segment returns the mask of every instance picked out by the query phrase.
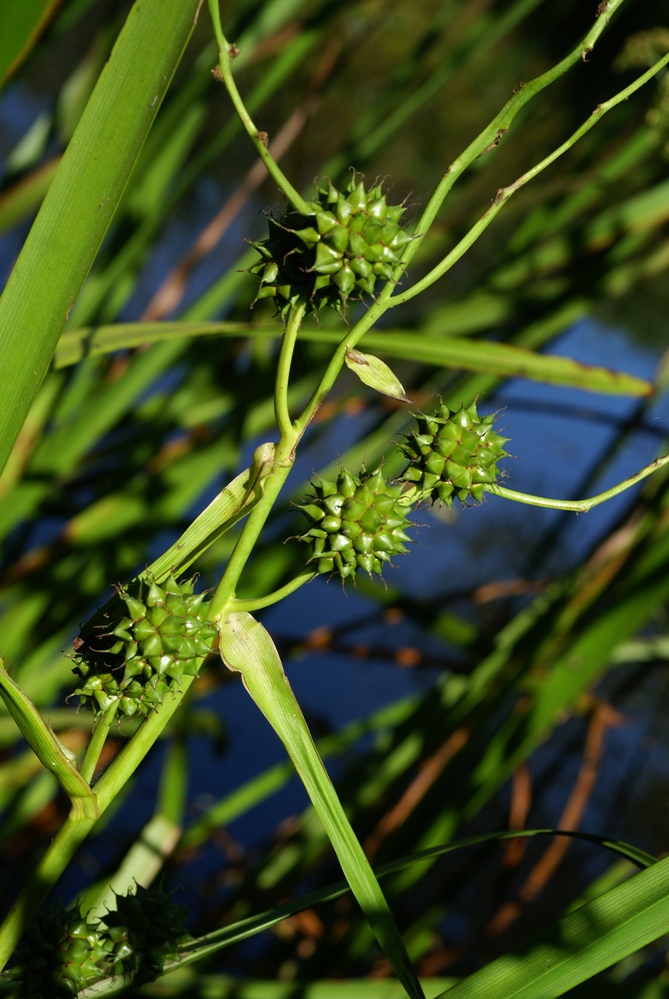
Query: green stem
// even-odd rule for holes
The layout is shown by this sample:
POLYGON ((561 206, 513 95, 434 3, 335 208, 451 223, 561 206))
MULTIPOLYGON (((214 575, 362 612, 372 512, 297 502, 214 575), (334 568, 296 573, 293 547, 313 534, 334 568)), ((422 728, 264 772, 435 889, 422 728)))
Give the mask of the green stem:
POLYGON ((394 282, 390 280, 383 288, 371 306, 352 329, 348 331, 338 344, 318 385, 302 413, 293 426, 301 437, 328 394, 345 363, 346 351, 354 348, 363 336, 376 322, 388 307, 388 303, 394 287, 394 282))
POLYGON ((112 705, 97 720, 81 766, 81 774, 89 784, 92 779, 112 723, 118 707, 118 701, 114 701, 112 705))
MULTIPOLYGON (((194 678, 184 676, 179 689, 165 699, 159 710, 149 716, 102 776, 92 791, 89 787, 88 796, 73 799, 70 815, 23 886, 14 905, 0 928, 0 970, 4 967, 24 931, 47 896, 71 861, 76 851, 87 836, 97 820, 110 805, 156 741, 178 707, 194 678)), ((77 770, 77 775, 83 784, 83 776, 77 770)))
POLYGON ((292 434, 294 429, 290 417, 288 402, 288 392, 290 369, 296 340, 306 309, 306 304, 291 307, 282 342, 277 367, 274 402, 277 425, 282 438, 287 438, 292 434))
POLYGON ((415 238, 408 243, 392 281, 387 283, 366 314, 341 341, 308 405, 295 425, 304 430, 322 403, 343 366, 346 350, 353 347, 385 311, 411 299, 429 287, 448 271, 477 240, 516 191, 544 170, 569 149, 613 107, 625 100, 652 78, 669 62, 669 53, 621 92, 598 106, 585 122, 557 149, 507 187, 499 189, 492 204, 451 252, 427 275, 404 292, 393 294, 393 290, 433 222, 440 207, 454 182, 471 163, 507 131, 511 122, 522 106, 591 50, 606 24, 610 15, 624 0, 612 0, 605 14, 601 14, 584 40, 556 67, 519 89, 493 121, 450 167, 431 199, 420 221, 415 238))
POLYGON ((0 969, 4 968, 25 930, 95 823, 97 817, 84 814, 79 802, 74 802, 68 818, 24 884, 15 902, 0 928, 0 969))
MULTIPOLYGON (((536 95, 555 81, 580 60, 585 61, 614 13, 625 0, 609 0, 599 14, 593 26, 582 41, 558 64, 530 82, 520 85, 498 114, 490 123, 450 165, 429 201, 416 228, 415 239, 408 244, 403 254, 403 265, 407 266, 416 253, 435 219, 445 199, 457 180, 476 159, 496 146, 509 129, 518 112, 536 95)), ((399 303, 393 299, 393 304, 399 303)))
POLYGON ((99 810, 101 815, 113 801, 155 743, 178 708, 195 678, 191 676, 183 676, 178 690, 173 690, 166 694, 159 709, 149 715, 131 739, 100 777, 95 786, 99 810))
POLYGON ((566 152, 610 110, 627 99, 650 80, 669 63, 669 52, 649 69, 623 90, 598 106, 580 127, 559 147, 509 185, 498 190, 490 206, 464 237, 437 266, 432 269, 428 274, 405 291, 393 296, 387 306, 391 308, 404 303, 420 294, 442 277, 464 254, 487 228, 515 192, 533 179, 566 152))
POLYGON ((485 486, 486 492, 524 504, 564 511, 581 512, 587 512, 594 507, 622 493, 669 463, 669 454, 659 458, 638 472, 609 489, 588 499, 578 500, 560 500, 536 496, 520 492, 497 485, 485 486))
POLYGON ((225 37, 222 30, 218 0, 207 0, 219 54, 219 67, 220 75, 238 115, 266 168, 287 199, 297 211, 303 214, 309 214, 310 210, 308 204, 293 187, 281 170, 268 149, 266 133, 259 131, 250 116, 236 86, 231 67, 232 59, 239 53, 235 46, 230 44, 225 37))
POLYGON ((257 490, 259 469, 266 460, 268 454, 274 452, 274 446, 269 444, 259 445, 254 453, 252 464, 227 484, 223 490, 193 522, 173 545, 137 577, 149 581, 154 580, 161 585, 169 576, 182 573, 225 532, 247 515, 252 506, 258 501, 260 494, 257 490))
POLYGON ((313 579, 318 574, 312 569, 306 568, 303 572, 282 587, 263 597, 244 599, 234 598, 230 603, 228 609, 232 612, 244 611, 251 612, 273 605, 293 593, 303 585, 313 579))
MULTIPOLYGON (((254 487, 259 497, 257 504, 250 513, 209 607, 209 615, 212 620, 222 614, 235 598, 237 584, 273 506, 292 468, 295 449, 306 425, 291 422, 288 404, 288 393, 290 370, 294 347, 306 308, 306 304, 291 307, 283 338, 277 368, 274 402, 275 414, 281 437, 272 455, 256 469, 257 478, 254 487)), ((266 606, 275 601, 270 596, 262 606, 266 606)))
POLYGON ((292 468, 294 457, 292 453, 299 437, 293 432, 287 440, 280 441, 276 449, 276 456, 271 468, 265 476, 262 496, 248 517, 217 589, 209 605, 209 617, 213 620, 219 616, 235 598, 236 590, 241 574, 253 550, 271 510, 292 468))
POLYGON ((54 775, 61 787, 73 803, 81 803, 81 808, 95 815, 94 795, 87 781, 77 769, 75 756, 62 743, 42 716, 35 705, 22 689, 9 675, 4 667, 4 661, 0 655, 0 695, 20 731, 43 766, 54 775))
POLYGON ((249 613, 226 613, 220 623, 220 651, 223 661, 231 670, 240 672, 247 691, 283 743, 291 759, 333 846, 347 880, 387 958, 411 999, 426 999, 387 902, 339 799, 284 671, 282 663, 271 636, 249 613))

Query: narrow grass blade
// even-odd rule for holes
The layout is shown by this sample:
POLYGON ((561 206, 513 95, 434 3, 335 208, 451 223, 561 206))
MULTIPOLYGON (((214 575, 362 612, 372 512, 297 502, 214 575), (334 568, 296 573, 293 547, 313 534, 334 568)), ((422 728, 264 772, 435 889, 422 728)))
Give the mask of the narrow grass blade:
MULTIPOLYGON (((510 344, 433 335, 399 330, 384 330, 381 334, 367 333, 364 338, 364 345, 388 355, 439 366, 480 372, 498 377, 524 377, 541 382, 570 386, 601 393, 637 396, 651 395, 655 387, 648 380, 608 368, 581 363, 569 357, 539 353, 510 344)), ((242 323, 226 323, 164 322, 166 323, 127 324, 78 329, 67 332, 61 339, 55 355, 55 367, 62 367, 75 363, 87 354, 105 353, 138 345, 184 336, 280 337, 282 330, 277 324, 257 325, 242 323)), ((300 330, 299 338, 316 342, 337 343, 342 339, 339 331, 325 328, 307 329, 300 330)))
POLYGON ((437 999, 537 999, 553 999, 666 934, 669 923, 669 862, 668 858, 571 913, 520 948, 503 956, 441 994, 437 999))
MULTIPOLYGON (((634 863, 641 868, 647 868, 657 863, 656 858, 632 845, 619 841, 613 841, 591 834, 550 829, 536 829, 519 831, 485 834, 433 847, 375 867, 374 872, 379 877, 387 876, 456 851, 481 844, 518 838, 566 836, 598 845, 634 863)), ((295 899, 272 909, 246 918, 190 942, 186 950, 186 958, 189 963, 254 935, 306 909, 337 899, 351 890, 347 882, 339 882, 295 899)))

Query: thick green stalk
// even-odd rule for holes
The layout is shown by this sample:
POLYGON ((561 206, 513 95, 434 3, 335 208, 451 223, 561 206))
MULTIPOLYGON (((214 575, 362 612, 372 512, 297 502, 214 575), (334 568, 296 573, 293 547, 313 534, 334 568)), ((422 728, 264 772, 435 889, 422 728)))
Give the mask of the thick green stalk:
POLYGON ((97 814, 90 785, 78 770, 75 757, 61 742, 44 719, 35 705, 16 682, 8 674, 4 667, 4 661, 0 655, 0 695, 21 733, 43 766, 56 777, 59 784, 73 803, 77 803, 84 813, 96 816, 97 814))
POLYGON ((68 818, 24 884, 14 904, 0 927, 0 971, 4 968, 24 932, 57 881, 96 822, 97 816, 84 814, 79 802, 75 802, 68 818))

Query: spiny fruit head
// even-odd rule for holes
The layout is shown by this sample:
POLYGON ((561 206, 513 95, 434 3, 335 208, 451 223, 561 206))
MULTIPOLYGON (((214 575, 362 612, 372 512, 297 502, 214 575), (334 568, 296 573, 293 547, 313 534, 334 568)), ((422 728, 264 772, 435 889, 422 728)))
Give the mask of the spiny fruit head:
POLYGON ((360 569, 370 574, 381 574, 384 564, 389 563, 392 555, 408 552, 405 543, 411 540, 404 531, 410 524, 407 518, 407 506, 401 502, 403 486, 388 484, 380 470, 357 477, 342 468, 336 482, 321 480, 311 484, 315 494, 300 507, 310 524, 309 530, 299 539, 310 544, 312 549, 310 562, 314 562, 319 573, 338 573, 343 581, 360 569))
POLYGON ((316 199, 309 203, 309 213, 303 214, 291 207, 278 219, 268 216, 269 235, 266 240, 252 243, 262 259, 250 270, 261 279, 257 299, 273 298, 280 314, 286 314, 293 305, 304 304, 316 312, 324 306, 331 306, 343 314, 348 301, 373 295, 378 281, 392 281, 394 271, 401 261, 401 251, 412 238, 400 225, 404 205, 389 206, 379 183, 367 191, 360 176, 355 173, 344 191, 340 191, 328 181, 316 185, 316 199))
POLYGON ((417 417, 418 429, 412 431, 399 446, 410 463, 399 478, 404 484, 406 501, 412 503, 441 500, 449 508, 456 497, 465 503, 470 499, 481 502, 486 486, 495 485, 498 473, 497 462, 508 454, 502 447, 509 440, 493 431, 494 416, 479 417, 474 402, 466 408, 463 403, 457 411, 451 411, 443 402, 431 417, 421 413, 417 417))
POLYGON ((106 913, 103 918, 111 945, 107 961, 110 972, 116 975, 130 976, 135 986, 150 982, 162 974, 165 962, 177 959, 181 945, 191 938, 183 926, 188 907, 172 902, 172 896, 157 885, 149 889, 137 885, 136 890, 125 895, 116 895, 116 909, 106 913))
POLYGON ((163 973, 165 962, 177 959, 182 945, 191 938, 183 926, 187 907, 176 904, 160 885, 147 889, 138 885, 134 892, 116 896, 116 908, 91 921, 81 914, 78 904, 69 910, 60 903, 54 903, 37 915, 14 952, 11 964, 11 973, 14 985, 13 999, 67 999, 111 976, 126 977, 134 987, 152 981, 163 973))
POLYGON ((67 999, 101 977, 100 962, 105 962, 110 948, 99 923, 91 922, 81 915, 78 908, 68 910, 60 903, 55 903, 37 916, 24 935, 13 956, 11 973, 19 990, 14 993, 16 999, 67 999))
POLYGON ((206 593, 193 593, 196 577, 178 582, 171 577, 160 586, 154 581, 138 580, 126 587, 119 587, 117 593, 84 627, 74 644, 76 666, 74 671, 83 681, 76 691, 84 703, 90 701, 97 712, 105 712, 115 701, 123 714, 130 716, 138 712, 145 714, 161 703, 165 692, 182 681, 183 675, 197 675, 200 660, 211 651, 217 630, 207 620, 206 593))

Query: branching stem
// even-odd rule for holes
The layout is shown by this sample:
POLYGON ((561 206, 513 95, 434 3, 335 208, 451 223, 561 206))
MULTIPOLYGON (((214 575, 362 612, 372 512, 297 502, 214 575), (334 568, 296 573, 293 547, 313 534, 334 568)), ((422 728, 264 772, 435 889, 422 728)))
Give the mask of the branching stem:
POLYGON ((115 717, 118 706, 118 701, 114 701, 110 707, 97 720, 81 766, 81 774, 87 782, 91 781, 108 735, 110 727, 115 717))
MULTIPOLYGON (((669 62, 668 52, 648 70, 620 92, 598 106, 580 127, 559 147, 509 185, 498 190, 491 204, 481 217, 445 258, 424 277, 405 291, 393 296, 387 304, 388 308, 405 303, 430 287, 454 265, 476 241, 515 193, 564 154, 611 109, 627 99, 663 69, 669 62)), ((410 243, 406 248, 411 256, 417 248, 416 243, 410 243)), ((423 225, 427 209, 419 226, 423 225)), ((407 263, 406 253, 402 262, 407 263)))
POLYGON ((306 304, 291 307, 282 340, 277 367, 274 404, 278 429, 282 438, 289 438, 294 430, 290 417, 288 405, 288 393, 290 369, 297 336, 305 313, 306 304))
POLYGON ((624 0, 609 0, 584 38, 558 64, 528 83, 521 83, 506 104, 490 123, 450 165, 429 201, 416 228, 415 239, 407 245, 403 255, 403 265, 407 266, 418 250, 447 196, 457 180, 476 159, 498 144, 509 129, 518 112, 535 96, 555 81, 580 60, 585 61, 616 10, 621 6, 624 0))
POLYGON ((268 607, 290 595, 306 583, 312 580, 318 574, 312 569, 306 568, 303 572, 282 587, 263 597, 258 598, 242 599, 236 598, 231 601, 229 608, 231 612, 245 611, 252 612, 268 607))

